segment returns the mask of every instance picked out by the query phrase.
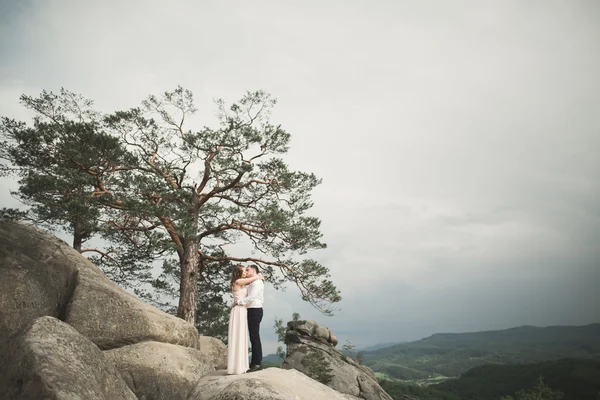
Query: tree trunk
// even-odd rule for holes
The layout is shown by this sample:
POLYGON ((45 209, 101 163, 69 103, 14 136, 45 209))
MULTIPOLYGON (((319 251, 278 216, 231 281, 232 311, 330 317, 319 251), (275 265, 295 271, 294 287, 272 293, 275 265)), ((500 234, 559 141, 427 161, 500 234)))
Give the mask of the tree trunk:
POLYGON ((73 248, 79 252, 81 252, 83 240, 85 234, 84 225, 80 219, 78 219, 74 222, 73 227, 73 248))
POLYGON ((184 242, 183 251, 183 257, 180 261, 181 276, 180 277, 180 295, 177 316, 189 322, 195 326, 196 318, 196 303, 197 289, 198 267, 198 243, 196 237, 184 242))

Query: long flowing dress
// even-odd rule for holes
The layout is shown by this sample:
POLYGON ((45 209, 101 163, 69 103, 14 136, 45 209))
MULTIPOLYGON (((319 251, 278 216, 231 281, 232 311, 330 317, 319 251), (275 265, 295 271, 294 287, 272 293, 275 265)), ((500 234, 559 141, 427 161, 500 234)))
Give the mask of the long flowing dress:
MULTIPOLYGON (((234 306, 231 310, 229 322, 228 337, 228 353, 227 374, 241 374, 246 372, 249 368, 248 355, 248 338, 247 315, 247 308, 243 306, 234 306)), ((241 289, 233 292, 234 300, 238 300, 247 296, 247 290, 245 287, 241 289)))

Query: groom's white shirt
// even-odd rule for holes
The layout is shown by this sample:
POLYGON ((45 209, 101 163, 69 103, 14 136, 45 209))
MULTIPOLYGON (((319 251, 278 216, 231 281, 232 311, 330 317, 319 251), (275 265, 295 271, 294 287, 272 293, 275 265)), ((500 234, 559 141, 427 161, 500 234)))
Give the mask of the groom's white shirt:
POLYGON ((264 282, 260 279, 251 283, 248 288, 248 296, 237 301, 239 305, 247 305, 248 308, 262 308, 264 299, 264 282))

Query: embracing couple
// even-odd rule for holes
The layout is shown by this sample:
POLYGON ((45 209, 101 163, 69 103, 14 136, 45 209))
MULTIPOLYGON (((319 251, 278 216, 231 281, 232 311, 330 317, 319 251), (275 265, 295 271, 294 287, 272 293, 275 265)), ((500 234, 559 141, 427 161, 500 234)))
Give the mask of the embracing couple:
POLYGON ((260 274, 257 266, 251 265, 246 268, 242 265, 235 265, 230 286, 233 296, 233 306, 230 314, 228 334, 228 353, 227 374, 236 374, 261 370, 262 354, 262 348, 259 331, 263 315, 264 277, 260 274), (252 358, 249 366, 248 362, 248 334, 249 334, 252 350, 252 358))

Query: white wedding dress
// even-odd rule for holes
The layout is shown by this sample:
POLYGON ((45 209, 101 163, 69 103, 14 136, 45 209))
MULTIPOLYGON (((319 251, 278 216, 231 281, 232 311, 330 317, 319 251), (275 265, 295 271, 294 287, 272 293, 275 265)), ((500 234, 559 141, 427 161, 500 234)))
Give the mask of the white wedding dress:
MULTIPOLYGON (((248 338, 247 315, 247 308, 243 306, 234 306, 231 310, 229 322, 228 337, 228 351, 227 374, 241 374, 246 372, 249 368, 248 353, 248 338)), ((247 290, 245 287, 241 289, 233 292, 234 300, 238 300, 247 296, 247 290)))

